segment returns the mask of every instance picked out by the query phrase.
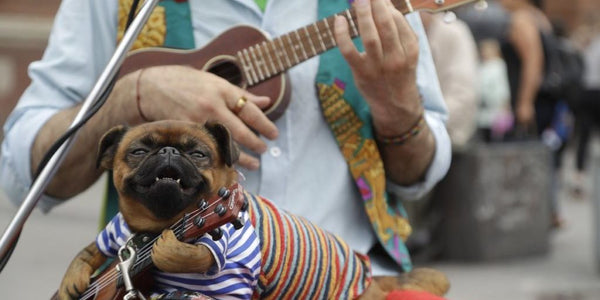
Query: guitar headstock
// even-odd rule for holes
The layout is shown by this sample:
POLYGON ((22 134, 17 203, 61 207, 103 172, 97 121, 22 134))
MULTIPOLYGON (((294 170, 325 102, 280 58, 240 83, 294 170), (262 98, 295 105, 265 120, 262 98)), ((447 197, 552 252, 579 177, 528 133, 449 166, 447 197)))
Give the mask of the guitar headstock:
POLYGON ((480 1, 486 1, 484 0, 391 0, 395 7, 403 13, 408 13, 414 11, 425 11, 433 13, 445 11, 471 2, 480 1))
POLYGON ((203 199, 198 204, 198 209, 186 214, 183 218, 183 225, 182 240, 188 240, 198 237, 207 232, 216 240, 220 238, 222 234, 219 227, 228 223, 232 223, 237 230, 242 227, 244 222, 238 219, 241 212, 247 209, 248 205, 247 201, 244 196, 243 188, 237 183, 228 188, 221 188, 216 196, 210 199, 203 199))

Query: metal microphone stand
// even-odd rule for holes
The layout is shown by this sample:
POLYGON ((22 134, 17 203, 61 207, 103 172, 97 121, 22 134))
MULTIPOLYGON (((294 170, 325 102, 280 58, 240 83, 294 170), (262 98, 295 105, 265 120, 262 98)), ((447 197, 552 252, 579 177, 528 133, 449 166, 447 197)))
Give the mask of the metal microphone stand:
MULTIPOLYGON (((8 260, 9 252, 15 243, 19 233, 20 233, 26 220, 37 203, 72 145, 77 133, 67 139, 52 157, 40 173, 33 183, 31 188, 25 199, 5 231, 0 241, 0 259, 8 260)), ((80 121, 81 121, 90 108, 100 97, 108 87, 111 81, 116 75, 127 53, 140 32, 143 26, 147 21, 153 9, 157 4, 159 0, 146 0, 138 13, 125 33, 121 41, 118 45, 113 55, 88 96, 85 100, 80 110, 71 124, 71 128, 80 121)))

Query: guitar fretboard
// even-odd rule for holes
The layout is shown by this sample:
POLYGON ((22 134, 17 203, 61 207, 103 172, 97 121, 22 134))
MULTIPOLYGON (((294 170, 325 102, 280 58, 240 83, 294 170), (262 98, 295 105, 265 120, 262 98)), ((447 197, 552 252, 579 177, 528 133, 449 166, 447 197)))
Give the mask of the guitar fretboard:
MULTIPOLYGON (((242 71, 250 86, 254 85, 281 73, 294 66, 302 62, 329 50, 337 46, 334 34, 334 22, 335 16, 339 15, 345 17, 349 25, 349 32, 352 39, 360 35, 356 15, 354 9, 350 8, 335 15, 333 15, 278 37, 270 41, 264 41, 260 43, 241 50, 236 53, 238 61, 241 63, 242 71)), ((395 7, 404 14, 413 10, 409 1, 394 0, 393 2, 395 7)))

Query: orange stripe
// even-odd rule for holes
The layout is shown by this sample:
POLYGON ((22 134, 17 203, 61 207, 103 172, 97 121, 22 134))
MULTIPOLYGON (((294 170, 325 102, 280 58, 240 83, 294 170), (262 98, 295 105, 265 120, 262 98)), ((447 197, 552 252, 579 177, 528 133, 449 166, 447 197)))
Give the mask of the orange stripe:
MULTIPOLYGON (((303 245, 305 246, 298 247, 299 251, 299 256, 298 254, 299 260, 297 266, 302 272, 305 268, 301 268, 305 265, 305 263, 307 252, 307 245, 303 245)), ((300 239, 301 243, 307 240, 308 238, 305 234, 304 230, 302 230, 303 226, 304 225, 299 223, 298 218, 292 218, 292 219, 298 230, 298 235, 300 239)), ((290 291, 296 291, 297 288, 298 290, 298 286, 302 280, 296 280, 293 284, 290 289, 290 291)), ((297 276, 297 278, 300 278, 304 276, 302 276, 297 276)))
MULTIPOLYGON (((277 287, 271 296, 275 296, 279 299, 286 299, 287 294, 292 290, 286 287, 293 282, 294 278, 292 277, 290 272, 294 257, 293 253, 295 248, 294 240, 292 237, 291 239, 287 239, 288 243, 287 244, 283 243, 287 252, 282 260, 283 266, 280 273, 279 282, 284 284, 277 284, 277 287)), ((289 219, 282 215, 280 215, 281 220, 285 222, 285 226, 280 229, 287 234, 284 236, 294 237, 293 230, 290 230, 292 226, 290 223, 289 219)), ((297 275, 296 278, 300 278, 297 275)))
POLYGON ((322 280, 319 282, 318 291, 323 291, 325 284, 331 284, 337 276, 330 276, 330 282, 325 282, 324 276, 331 274, 337 274, 338 270, 334 263, 337 263, 337 252, 333 253, 335 246, 334 241, 330 239, 328 240, 325 232, 319 228, 315 228, 320 241, 319 245, 324 245, 328 246, 323 250, 323 256, 327 265, 331 267, 331 272, 322 272, 322 280))
MULTIPOLYGON (((344 281, 348 270, 349 264, 345 264, 342 274, 340 278, 344 278, 344 281)), ((340 285, 337 287, 341 288, 337 291, 335 299, 339 299, 343 291, 343 285, 340 285)))
MULTIPOLYGON (((304 290, 300 296, 299 295, 299 299, 305 299, 307 298, 307 294, 310 290, 310 286, 312 285, 312 281, 314 280, 316 272, 310 272, 309 276, 305 284, 304 290)), ((307 226, 309 238, 313 247, 317 246, 315 235, 313 228, 309 226, 307 226)), ((314 251, 311 257, 310 264, 311 266, 315 266, 318 270, 322 270, 321 266, 317 266, 317 255, 314 255, 314 251)), ((307 223, 306 220, 301 220, 305 223, 307 223)))
POLYGON ((282 253, 284 253, 285 249, 284 245, 280 242, 283 241, 285 237, 281 229, 283 229, 283 225, 281 221, 281 217, 274 213, 275 209, 270 202, 264 201, 265 205, 273 214, 271 215, 278 225, 274 229, 274 234, 267 237, 273 237, 275 240, 275 248, 274 246, 275 257, 274 257, 276 264, 266 275, 269 280, 274 280, 273 276, 279 269, 281 267, 282 261, 280 258, 282 253))
POLYGON ((263 244, 261 251, 262 256, 261 261, 261 272, 259 276, 259 280, 267 287, 268 279, 265 273, 264 267, 264 263, 270 259, 270 256, 274 254, 273 251, 270 251, 271 247, 271 241, 272 239, 268 237, 272 236, 271 227, 268 221, 269 220, 268 213, 265 207, 265 201, 261 201, 264 199, 256 197, 258 198, 253 202, 257 205, 257 209, 263 216, 261 224, 261 228, 263 236, 260 239, 263 244), (266 237, 268 238, 262 238, 266 237))

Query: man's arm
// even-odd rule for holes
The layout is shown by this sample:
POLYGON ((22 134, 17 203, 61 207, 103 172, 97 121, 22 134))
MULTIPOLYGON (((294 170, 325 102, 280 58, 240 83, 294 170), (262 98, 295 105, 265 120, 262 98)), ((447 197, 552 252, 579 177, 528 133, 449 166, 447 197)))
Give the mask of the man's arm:
POLYGON ((518 11, 513 14, 512 22, 510 26, 509 37, 520 59, 521 64, 519 88, 516 97, 516 121, 522 125, 529 125, 534 122, 535 110, 534 105, 536 94, 542 79, 543 63, 544 57, 540 33, 531 15, 525 11, 518 11))
MULTIPOLYGON (((373 125, 377 136, 387 138, 401 136, 410 131, 424 113, 421 91, 417 87, 417 71, 419 55, 419 40, 402 14, 393 8, 388 1, 380 0, 354 1, 357 15, 359 28, 365 49, 364 53, 359 53, 349 39, 347 22, 342 18, 336 19, 336 37, 341 52, 351 66, 356 84, 370 107, 373 118, 373 125)), ((401 145, 380 143, 380 150, 388 179, 397 184, 406 185, 414 184, 422 180, 435 156, 436 142, 428 123, 419 132, 401 145)), ((431 79, 437 85, 435 73, 431 79)))
MULTIPOLYGON (((46 151, 66 130, 81 107, 81 101, 85 98, 115 47, 116 25, 112 23, 117 9, 116 2, 78 1, 64 1, 61 5, 44 58, 30 68, 32 83, 9 120, 3 146, 1 180, 15 202, 21 201, 35 171, 46 151)), ((136 99, 140 96, 139 107, 150 120, 181 119, 202 122, 209 120, 220 121, 230 128, 236 141, 251 151, 261 153, 267 146, 253 131, 268 138, 277 137, 277 128, 265 117, 260 108, 268 104, 270 99, 252 95, 214 75, 187 67, 175 66, 161 66, 147 69, 142 74, 138 71, 125 76, 119 80, 104 106, 81 130, 66 158, 45 193, 59 201, 69 198, 84 190, 98 178, 100 171, 95 168, 97 141, 111 127, 119 124, 134 125, 142 122, 136 99), (237 114, 232 112, 238 99, 243 96, 249 101, 237 114)), ((258 168, 258 159, 243 153, 239 164, 250 169, 258 168)))

